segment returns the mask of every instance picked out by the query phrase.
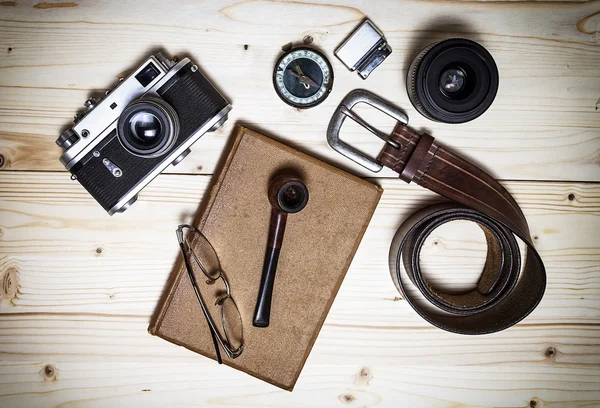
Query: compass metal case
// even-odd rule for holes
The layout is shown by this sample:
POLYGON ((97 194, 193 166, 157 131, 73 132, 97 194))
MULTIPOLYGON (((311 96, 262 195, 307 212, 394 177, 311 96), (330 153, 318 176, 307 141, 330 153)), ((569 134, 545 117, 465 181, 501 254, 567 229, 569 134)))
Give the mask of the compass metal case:
POLYGON ((331 92, 334 78, 332 66, 324 54, 312 48, 306 47, 298 47, 287 50, 276 62, 273 74, 273 85, 278 96, 288 105, 302 109, 311 108, 323 102, 331 92))

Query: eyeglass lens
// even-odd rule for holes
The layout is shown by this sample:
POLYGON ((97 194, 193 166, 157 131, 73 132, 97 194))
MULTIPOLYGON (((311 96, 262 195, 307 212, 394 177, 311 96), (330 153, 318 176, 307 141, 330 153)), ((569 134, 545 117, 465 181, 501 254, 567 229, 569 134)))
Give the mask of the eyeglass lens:
POLYGON ((196 231, 190 231, 187 235, 185 240, 186 244, 185 247, 187 255, 196 278, 203 281, 202 274, 212 280, 218 279, 221 273, 221 266, 217 255, 213 247, 204 236, 196 231))
POLYGON ((242 322, 239 310, 231 297, 228 297, 221 302, 221 317, 226 338, 232 350, 236 350, 240 348, 243 343, 243 335, 242 322))
POLYGON ((243 345, 243 332, 241 315, 233 299, 228 296, 227 288, 221 274, 221 266, 217 254, 208 240, 200 233, 196 231, 190 231, 185 238, 185 250, 200 293, 207 304, 208 311, 222 339, 227 342, 232 351, 238 350, 243 345))

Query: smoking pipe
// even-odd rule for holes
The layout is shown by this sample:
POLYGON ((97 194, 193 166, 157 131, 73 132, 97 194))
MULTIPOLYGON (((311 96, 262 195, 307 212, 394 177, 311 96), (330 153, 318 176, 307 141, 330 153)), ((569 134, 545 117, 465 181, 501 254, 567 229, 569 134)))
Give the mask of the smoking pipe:
POLYGON ((269 327, 272 295, 278 260, 283 240, 288 214, 296 213, 304 209, 308 201, 309 196, 307 187, 299 178, 282 175, 274 178, 270 184, 268 192, 269 200, 272 208, 271 213, 269 232, 261 281, 253 321, 253 327, 269 327))

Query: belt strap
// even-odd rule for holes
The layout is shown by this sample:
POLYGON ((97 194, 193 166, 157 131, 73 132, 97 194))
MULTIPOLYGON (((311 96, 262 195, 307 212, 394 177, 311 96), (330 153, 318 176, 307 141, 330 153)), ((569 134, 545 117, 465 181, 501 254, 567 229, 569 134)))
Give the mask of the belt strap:
POLYGON ((481 334, 499 331, 514 325, 533 311, 542 298, 546 283, 545 267, 532 242, 526 220, 520 208, 508 191, 496 180, 478 167, 434 142, 434 138, 427 134, 420 135, 399 122, 390 137, 397 147, 387 144, 378 158, 379 162, 399 173, 402 180, 416 183, 458 203, 431 206, 415 214, 403 223, 393 239, 390 251, 390 269, 393 281, 408 302, 423 318, 436 326, 449 331, 464 334, 481 334), (421 249, 426 239, 432 231, 443 224, 455 220, 465 220, 476 222, 484 231, 488 248, 486 262, 477 287, 471 291, 459 294, 445 293, 435 289, 427 283, 421 272, 419 261, 421 249), (522 273, 520 252, 515 236, 524 241, 527 247, 526 261, 522 273), (430 304, 426 304, 407 286, 411 282, 430 304))
POLYGON ((425 319, 436 326, 449 331, 464 334, 481 334, 499 331, 514 325, 533 311, 543 296, 546 284, 546 272, 540 256, 534 247, 526 220, 519 206, 510 194, 498 181, 474 164, 434 142, 434 138, 426 133, 419 134, 407 127, 408 119, 405 114, 393 105, 366 91, 356 90, 346 96, 334 114, 328 128, 327 136, 329 144, 337 151, 374 172, 385 166, 397 172, 403 181, 416 183, 453 201, 446 204, 428 207, 414 214, 401 225, 392 242, 390 253, 390 271, 395 285, 412 307, 425 319), (455 220, 467 220, 477 223, 484 232, 488 248, 486 261, 476 289, 461 294, 449 293, 436 289, 429 284, 421 272, 419 261, 422 246, 433 230, 446 223, 455 220), (387 142, 378 159, 374 160, 339 139, 339 131, 347 116, 387 142), (395 118, 399 122, 390 136, 382 134, 350 110, 358 103, 366 103, 395 118), (526 244, 525 266, 521 269, 521 258, 516 236, 526 244))

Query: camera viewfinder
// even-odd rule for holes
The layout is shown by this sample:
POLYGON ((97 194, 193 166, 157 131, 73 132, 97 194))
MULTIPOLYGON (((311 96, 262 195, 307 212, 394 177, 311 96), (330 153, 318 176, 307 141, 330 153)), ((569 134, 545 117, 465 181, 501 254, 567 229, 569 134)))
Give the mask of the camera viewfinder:
POLYGON ((150 63, 140 71, 135 77, 140 83, 144 87, 151 83, 159 74, 159 72, 155 66, 151 63, 150 63))

